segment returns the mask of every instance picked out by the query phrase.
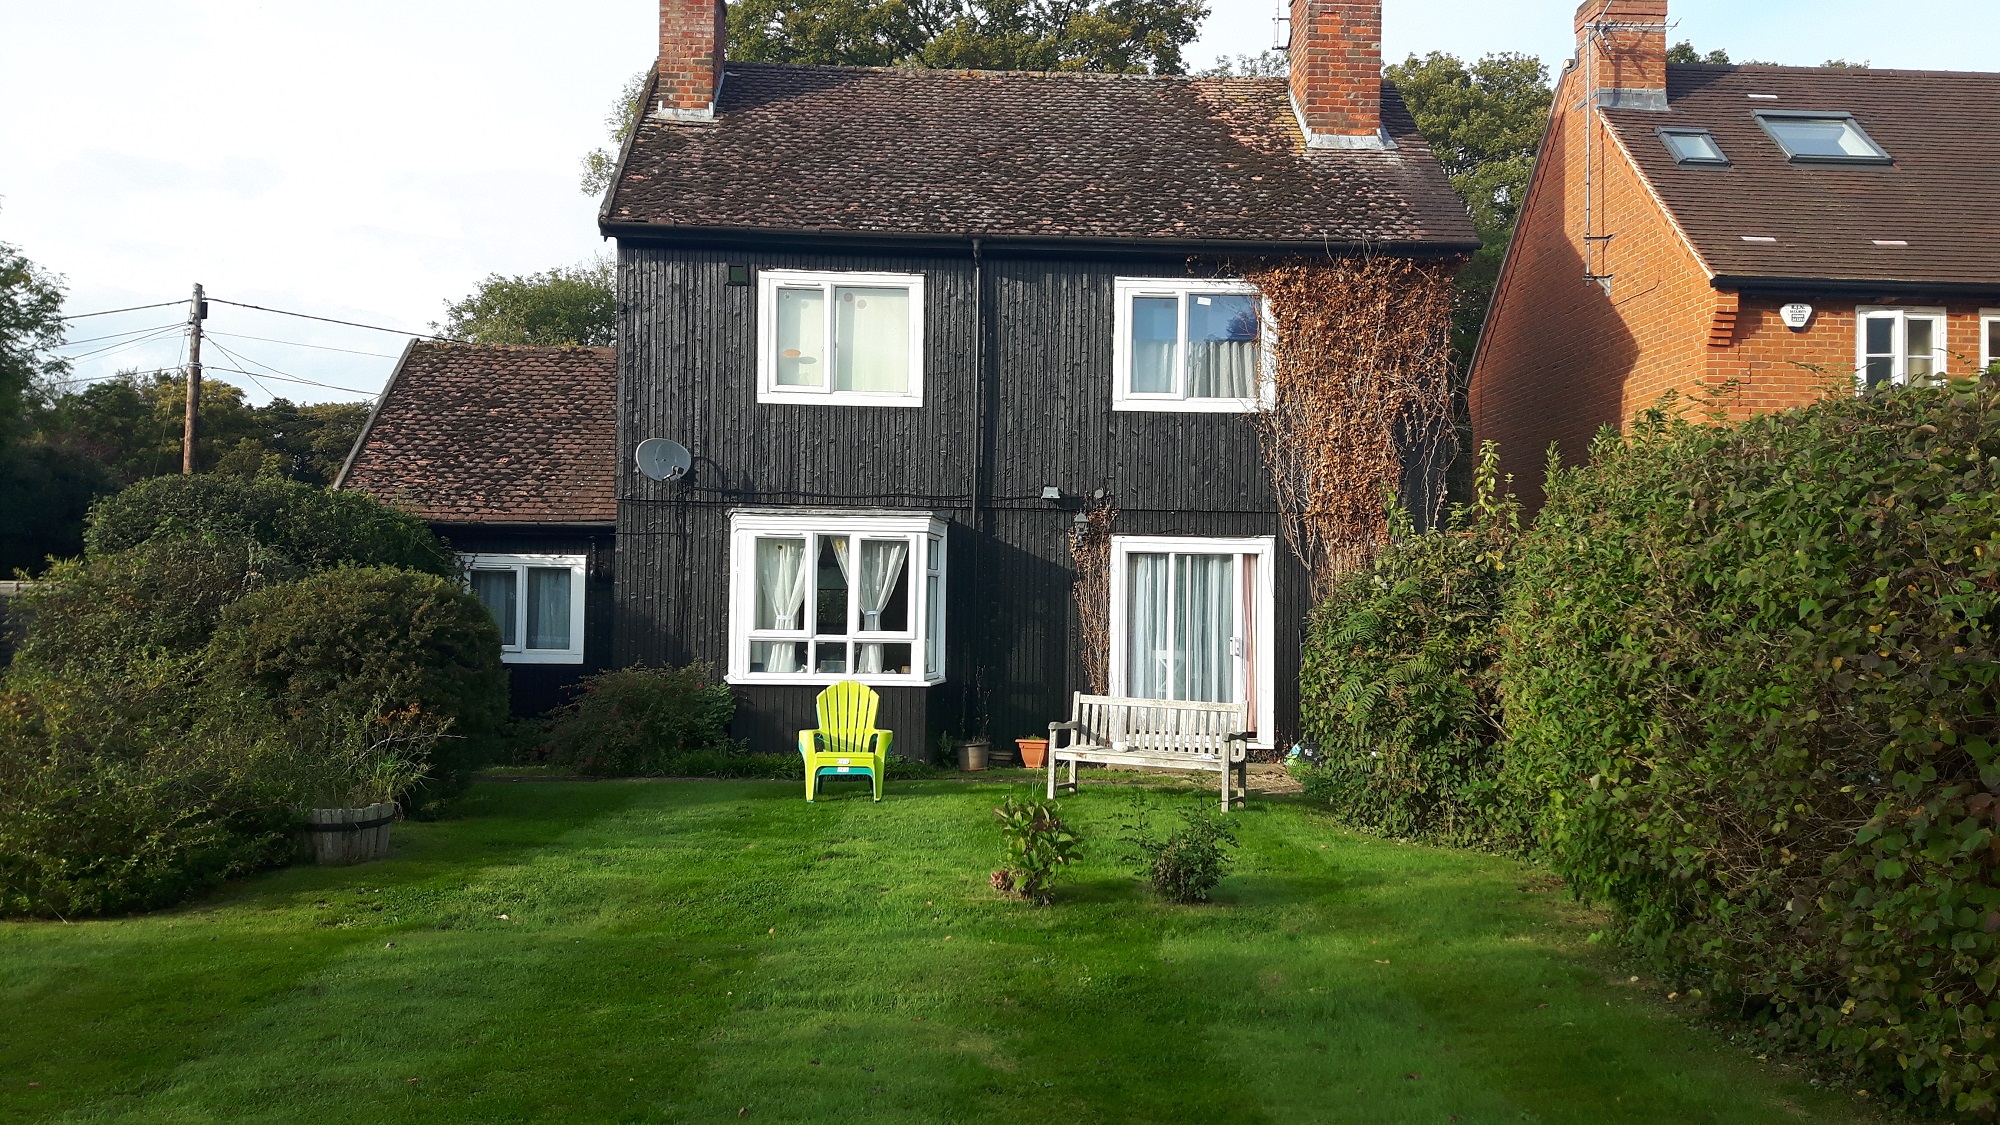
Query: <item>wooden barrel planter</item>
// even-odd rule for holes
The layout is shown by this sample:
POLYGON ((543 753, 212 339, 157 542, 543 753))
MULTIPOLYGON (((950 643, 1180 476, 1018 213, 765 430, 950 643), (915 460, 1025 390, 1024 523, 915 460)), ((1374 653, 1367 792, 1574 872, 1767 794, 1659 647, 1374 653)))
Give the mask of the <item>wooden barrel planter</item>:
POLYGON ((988 769, 988 759, 990 748, 990 741, 985 738, 972 738, 956 744, 957 768, 962 771, 982 771, 988 769))
POLYGON ((391 828, 399 808, 395 802, 382 802, 359 808, 315 809, 309 811, 309 821, 306 831, 311 841, 316 862, 322 865, 351 865, 385 858, 388 854, 391 828))

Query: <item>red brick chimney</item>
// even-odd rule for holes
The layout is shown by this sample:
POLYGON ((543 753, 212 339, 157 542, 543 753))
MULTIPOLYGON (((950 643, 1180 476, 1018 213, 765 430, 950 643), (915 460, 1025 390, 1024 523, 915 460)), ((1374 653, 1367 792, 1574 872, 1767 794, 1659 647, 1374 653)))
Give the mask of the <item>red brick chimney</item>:
POLYGON ((1382 55, 1381 50, 1382 0, 1291 0, 1288 50, 1292 100, 1310 148, 1378 149, 1392 147, 1381 126, 1382 55))
POLYGON ((726 28, 724 0, 660 0, 660 46, 655 116, 680 120, 705 120, 713 118, 714 106, 723 80, 726 28))
POLYGON ((1666 89, 1668 0, 1584 0, 1576 14, 1577 62, 1600 107, 1665 111, 1668 107, 1666 89))

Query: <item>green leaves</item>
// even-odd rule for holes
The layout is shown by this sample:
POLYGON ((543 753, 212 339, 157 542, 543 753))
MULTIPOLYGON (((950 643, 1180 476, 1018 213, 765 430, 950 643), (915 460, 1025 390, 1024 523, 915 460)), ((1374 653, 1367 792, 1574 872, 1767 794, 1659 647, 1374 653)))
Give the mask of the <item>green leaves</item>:
POLYGON ((730 57, 736 60, 810 64, 1054 71, 1076 70, 1177 74, 1185 70, 1181 49, 1195 38, 1209 8, 1203 0, 777 0, 740 0, 728 6, 730 57))
POLYGON ((1072 861, 1080 844, 1080 837, 1061 820, 1056 803, 1007 797, 1002 807, 992 810, 1001 825, 1009 866, 993 873, 992 885, 1003 894, 1010 894, 1043 905, 1052 900, 1052 883, 1057 873, 1072 861))

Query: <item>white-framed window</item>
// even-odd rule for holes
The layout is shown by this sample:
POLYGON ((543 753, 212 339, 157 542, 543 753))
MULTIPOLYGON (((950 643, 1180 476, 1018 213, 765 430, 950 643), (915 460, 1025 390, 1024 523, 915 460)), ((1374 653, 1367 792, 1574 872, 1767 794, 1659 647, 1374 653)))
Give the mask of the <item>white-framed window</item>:
POLYGON ((1273 392, 1272 350, 1273 326, 1266 303, 1254 286, 1239 281, 1133 278, 1115 280, 1114 409, 1140 411, 1249 412, 1270 399, 1273 392))
POLYGON ((1257 736, 1253 745, 1266 749, 1274 744, 1274 538, 1200 538, 1115 535, 1111 546, 1110 691, 1115 696, 1215 702, 1249 702, 1257 736))
POLYGON ((1857 309, 1857 384, 1862 390, 1888 384, 1901 385, 1925 382, 1946 373, 1946 311, 1939 308, 1863 307, 1857 309))
POLYGON ((944 681, 946 560, 944 523, 928 514, 855 513, 808 510, 744 509, 731 514, 729 683, 823 685, 851 678, 872 685, 926 685, 944 681))
POLYGON ((758 271, 759 403, 918 407, 922 406, 924 279, 920 274, 762 270, 758 271))
POLYGON ((502 662, 526 664, 582 664, 586 561, 582 555, 480 553, 460 556, 469 588, 492 615, 502 637, 502 662))
POLYGON ((1980 312, 1980 328, 1981 350, 1980 372, 1984 372, 1992 369, 1995 364, 2000 364, 2000 309, 1987 309, 1980 312))

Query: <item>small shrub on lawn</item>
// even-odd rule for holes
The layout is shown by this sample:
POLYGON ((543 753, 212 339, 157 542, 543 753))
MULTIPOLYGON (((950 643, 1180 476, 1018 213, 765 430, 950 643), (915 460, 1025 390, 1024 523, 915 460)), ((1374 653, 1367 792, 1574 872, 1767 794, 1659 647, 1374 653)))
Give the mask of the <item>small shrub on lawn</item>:
POLYGON ((439 742, 424 783, 412 793, 413 807, 425 811, 462 789, 490 751, 507 718, 507 685, 497 629, 485 608, 454 579, 390 568, 341 568, 256 591, 227 607, 205 653, 210 665, 224 682, 261 695, 282 715, 303 716, 329 698, 357 710, 379 703, 393 711, 411 707, 449 722, 452 738, 439 742))
POLYGON ((1500 490, 1497 450, 1490 442, 1481 450, 1473 503, 1454 512, 1450 529, 1416 534, 1404 512, 1393 513, 1397 536, 1372 565, 1338 583, 1313 615, 1301 663, 1303 731, 1323 752, 1321 765, 1296 767, 1308 794, 1329 804, 1343 821, 1371 831, 1456 845, 1490 845, 1501 835, 1494 793, 1500 766, 1501 721, 1498 698, 1499 614, 1504 601, 1510 549, 1519 532, 1518 505, 1500 490))
MULTIPOLYGON (((591 776, 696 776, 684 771, 695 761, 718 770, 730 756, 743 756, 726 734, 736 706, 729 687, 715 678, 711 669, 699 664, 676 668, 638 666, 599 673, 584 679, 571 701, 552 715, 546 740, 548 765, 591 776)), ((702 776, 737 776, 703 771, 702 776)), ((794 772, 802 778, 802 764, 794 772)))
POLYGON ((1220 883, 1233 859, 1228 849, 1239 846, 1235 836, 1216 811, 1204 807, 1182 809, 1180 826, 1160 840, 1144 835, 1132 838, 1145 863, 1138 874, 1147 878, 1154 891, 1170 901, 1183 904, 1206 902, 1220 883))
POLYGON ((1002 806, 993 810, 1000 822, 1009 865, 992 873, 990 881, 996 892, 1044 905, 1053 899, 1052 884, 1059 871, 1074 859, 1080 843, 1079 836, 1061 820, 1056 804, 1037 800, 1020 800, 1009 796, 1002 806))

